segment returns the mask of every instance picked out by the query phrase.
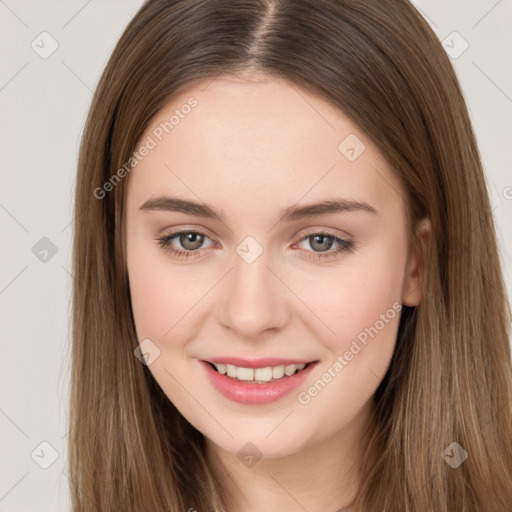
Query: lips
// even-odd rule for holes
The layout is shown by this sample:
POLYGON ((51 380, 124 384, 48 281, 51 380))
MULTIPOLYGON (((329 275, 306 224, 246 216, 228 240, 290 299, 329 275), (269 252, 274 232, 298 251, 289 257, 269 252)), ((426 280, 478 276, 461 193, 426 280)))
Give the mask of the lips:
POLYGON ((227 398, 238 403, 250 405, 261 405, 280 400, 303 383, 319 361, 303 361, 299 360, 270 358, 255 360, 248 360, 237 358, 213 358, 206 361, 199 361, 214 388, 227 398), (271 366, 289 366, 296 363, 300 365, 305 364, 304 368, 288 376, 267 382, 240 380, 218 372, 215 368, 214 361, 219 365, 231 365, 230 361, 245 365, 241 367, 246 369, 253 368, 256 373, 259 368, 267 368, 271 366))

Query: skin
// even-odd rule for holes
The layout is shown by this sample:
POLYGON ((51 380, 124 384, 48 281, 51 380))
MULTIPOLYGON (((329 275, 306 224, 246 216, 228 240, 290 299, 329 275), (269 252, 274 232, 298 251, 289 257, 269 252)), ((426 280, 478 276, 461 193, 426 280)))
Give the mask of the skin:
MULTIPOLYGON (((228 511, 335 511, 352 503, 359 480, 351 471, 361 458, 360 440, 372 414, 372 396, 386 373, 394 350, 400 314, 396 314, 307 405, 299 403, 298 394, 319 379, 365 328, 372 326, 396 303, 414 306, 422 300, 419 273, 421 258, 407 242, 405 191, 369 138, 334 105, 282 80, 255 73, 225 76, 200 84, 173 98, 154 118, 139 143, 193 95, 199 104, 130 171, 126 207, 127 266, 136 331, 140 341, 148 338, 160 349, 160 355, 148 366, 154 377, 185 418, 208 438, 208 461, 228 494, 228 511), (276 402, 263 405, 244 405, 228 400, 211 385, 199 361, 217 356, 286 357, 320 361, 304 385, 276 402), (336 197, 363 201, 376 208, 377 214, 361 211, 324 214, 291 222, 277 222, 281 209, 336 197), (161 194, 207 203, 226 214, 226 222, 173 211, 140 211, 142 203, 161 194), (156 237, 192 228, 206 234, 200 256, 181 259, 158 245, 156 237), (316 230, 355 242, 355 249, 323 259, 313 257, 323 252, 308 235, 316 230), (367 147, 355 161, 348 160, 337 147, 350 134, 355 134, 367 147), (263 247, 262 255, 249 264, 235 251, 239 243, 249 235, 263 247), (263 456, 250 468, 236 455, 250 441, 263 456)), ((328 239, 323 248, 332 254, 338 246, 328 239)), ((177 236, 170 245, 189 251, 177 236)))

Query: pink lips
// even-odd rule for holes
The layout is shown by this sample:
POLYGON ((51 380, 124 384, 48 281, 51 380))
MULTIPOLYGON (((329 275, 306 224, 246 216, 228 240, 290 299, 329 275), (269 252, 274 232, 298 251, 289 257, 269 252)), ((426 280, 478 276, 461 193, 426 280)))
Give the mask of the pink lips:
POLYGON ((261 383, 246 381, 242 381, 221 374, 215 370, 209 362, 205 361, 200 361, 211 383, 222 395, 236 402, 244 404, 265 404, 277 401, 301 385, 311 372, 316 365, 318 361, 311 362, 286 359, 278 359, 270 358, 254 360, 246 360, 238 358, 213 358, 208 361, 220 364, 233 364, 236 366, 248 368, 261 368, 271 366, 298 364, 305 364, 310 363, 302 370, 290 376, 265 383, 261 383))

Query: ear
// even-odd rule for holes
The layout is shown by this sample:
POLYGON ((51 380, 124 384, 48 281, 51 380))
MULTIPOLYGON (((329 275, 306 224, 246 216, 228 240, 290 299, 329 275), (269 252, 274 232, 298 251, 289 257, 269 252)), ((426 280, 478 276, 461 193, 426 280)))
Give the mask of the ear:
POLYGON ((415 230, 415 235, 417 243, 411 243, 407 260, 402 291, 402 303, 407 306, 417 306, 421 301, 423 293, 421 278, 421 272, 424 265, 428 248, 430 244, 431 234, 431 223, 429 218, 424 218, 417 223, 415 230))

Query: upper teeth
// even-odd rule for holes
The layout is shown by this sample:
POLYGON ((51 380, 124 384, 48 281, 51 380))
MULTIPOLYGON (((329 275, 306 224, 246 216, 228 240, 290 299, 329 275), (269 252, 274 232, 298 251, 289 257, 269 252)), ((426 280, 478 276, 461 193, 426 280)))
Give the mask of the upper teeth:
POLYGON ((255 381, 267 382, 273 379, 281 379, 284 375, 291 376, 298 370, 302 370, 307 364, 290 365, 286 366, 283 365, 274 367, 256 368, 257 369, 239 367, 229 364, 217 364, 213 363, 220 374, 226 374, 230 377, 246 381, 256 380, 255 381))

